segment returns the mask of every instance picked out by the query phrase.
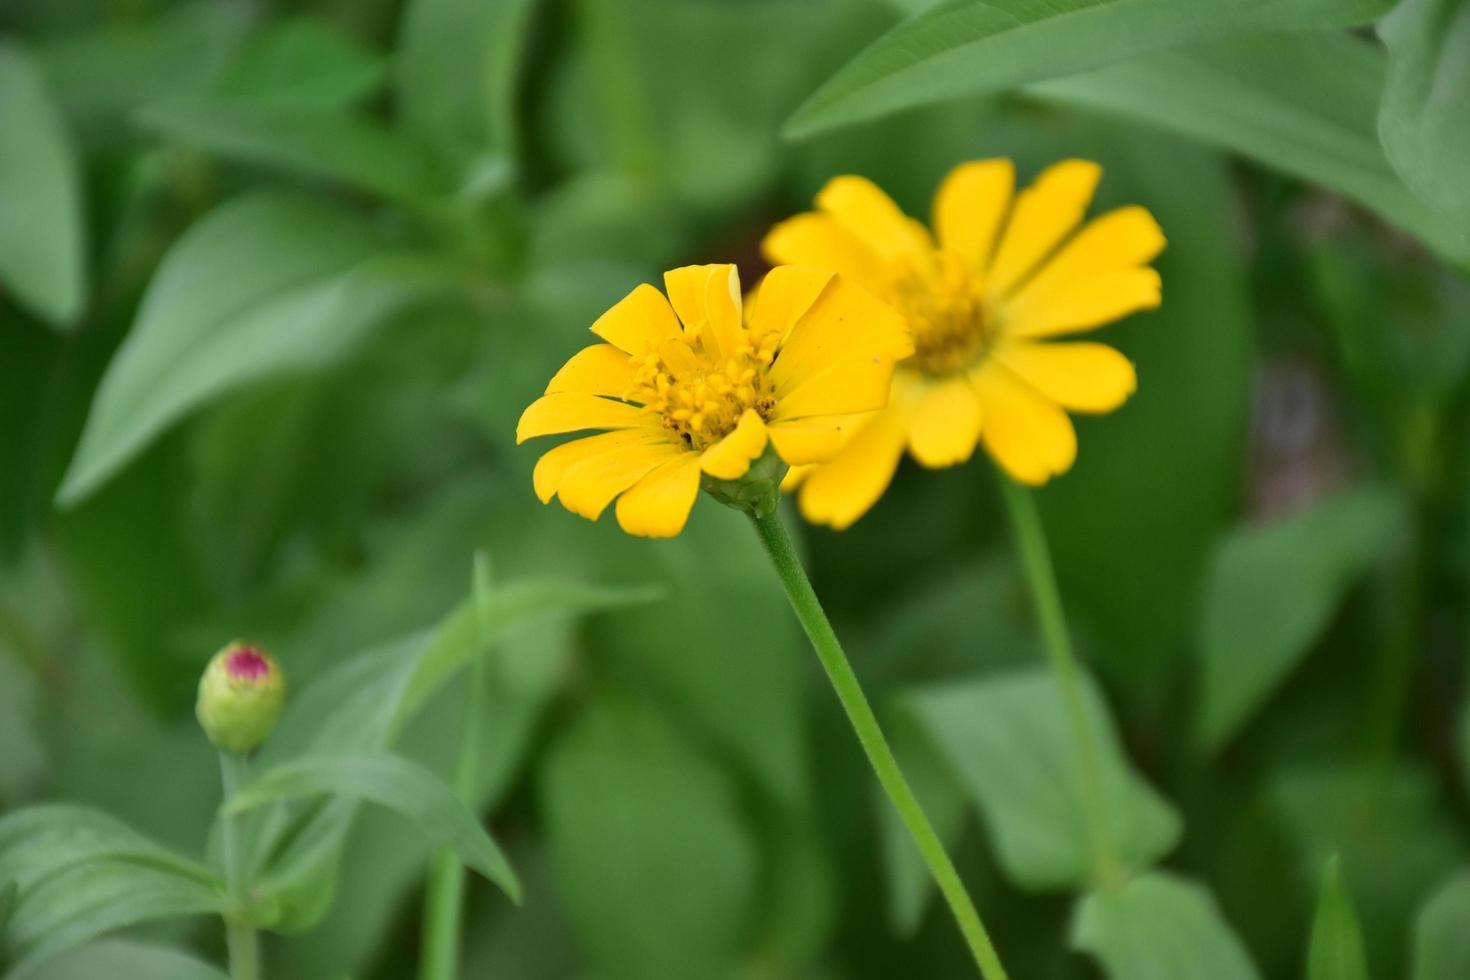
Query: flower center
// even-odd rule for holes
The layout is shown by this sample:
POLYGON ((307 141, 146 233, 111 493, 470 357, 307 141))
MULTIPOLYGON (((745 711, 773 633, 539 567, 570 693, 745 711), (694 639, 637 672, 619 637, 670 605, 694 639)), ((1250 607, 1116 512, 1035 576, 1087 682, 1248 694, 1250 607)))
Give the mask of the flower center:
POLYGON ((633 385, 624 398, 658 415, 664 427, 691 449, 701 452, 733 431, 746 410, 754 408, 764 421, 769 421, 777 403, 767 371, 774 360, 777 336, 755 337, 743 329, 737 349, 728 353, 711 349, 700 337, 706 331, 694 329, 681 338, 670 340, 634 361, 637 369, 633 385))
POLYGON ((985 353, 994 337, 994 324, 978 281, 972 276, 958 257, 943 252, 935 253, 932 265, 911 267, 898 277, 890 287, 890 301, 906 315, 915 352, 907 362, 932 376, 950 375, 971 366, 985 353))

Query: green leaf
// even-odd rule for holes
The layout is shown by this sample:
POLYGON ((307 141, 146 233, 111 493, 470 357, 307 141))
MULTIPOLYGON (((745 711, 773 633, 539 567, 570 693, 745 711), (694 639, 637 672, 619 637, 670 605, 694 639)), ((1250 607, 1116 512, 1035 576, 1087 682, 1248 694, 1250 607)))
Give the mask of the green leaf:
POLYGON ((1153 872, 1133 879, 1118 890, 1089 893, 1079 904, 1071 930, 1072 947, 1092 954, 1112 980, 1256 980, 1259 975, 1243 945, 1223 919, 1210 893, 1201 886, 1167 873, 1153 872))
POLYGON ((308 17, 298 17, 280 23, 254 38, 210 88, 214 99, 246 100, 252 103, 337 109, 360 101, 380 89, 388 72, 385 61, 375 53, 368 51, 329 22, 308 17))
POLYGON ((554 743, 540 777, 551 862, 561 896, 595 974, 611 977, 719 977, 735 975, 756 893, 757 854, 753 838, 740 819, 741 799, 728 772, 698 754, 684 735, 653 713, 624 706, 595 705, 554 743), (657 914, 650 914, 650 898, 657 901, 657 914))
MULTIPOLYGON (((1050 670, 1037 667, 912 691, 904 697, 984 817, 1002 867, 1017 884, 1028 889, 1055 889, 1082 886, 1092 880, 1082 772, 1061 689, 1050 670)), ((1103 772, 1107 825, 1121 860, 1132 868, 1147 868, 1172 848, 1180 836, 1180 819, 1172 807, 1132 771, 1120 747, 1102 698, 1089 679, 1083 689, 1092 738, 1103 772)))
POLYGON ((18 810, 0 818, 0 881, 10 881, 24 893, 72 866, 94 862, 131 863, 168 872, 212 887, 220 884, 211 870, 154 842, 121 821, 105 813, 85 807, 68 804, 45 804, 18 810))
POLYGON ((516 111, 517 78, 528 47, 524 38, 537 0, 411 0, 404 13, 396 68, 397 104, 407 125, 436 146, 445 158, 466 169, 474 162, 495 156, 514 157, 519 144, 516 111))
POLYGON ((1307 980, 1368 980, 1369 974, 1363 940, 1351 899, 1343 887, 1339 860, 1335 855, 1328 863, 1323 879, 1309 945, 1307 967, 1307 980))
POLYGON ((1443 880, 1446 869, 1464 864, 1467 849, 1452 818, 1443 805, 1442 778, 1424 765, 1405 758, 1390 768, 1379 765, 1302 765, 1276 770, 1264 791, 1265 810, 1292 849, 1294 877, 1305 884, 1313 880, 1335 852, 1354 870, 1353 897, 1373 971, 1380 976, 1401 976, 1407 937, 1404 927, 1429 891, 1443 880))
POLYGON ((374 121, 330 107, 204 99, 154 104, 138 113, 137 123, 156 133, 239 161, 342 184, 404 203, 422 204, 442 191, 432 168, 417 146, 374 121))
POLYGON ((72 505, 87 496, 175 421, 228 390, 266 376, 305 371, 331 363, 350 351, 373 327, 411 304, 454 289, 456 282, 447 262, 427 255, 383 252, 370 223, 330 204, 288 195, 264 193, 240 198, 217 209, 190 229, 168 254, 145 295, 134 326, 102 379, 77 451, 57 496, 62 505, 72 505))
POLYGON ((1388 48, 1388 74, 1378 118, 1378 129, 1386 155, 1407 184, 1431 207, 1446 216, 1470 244, 1470 158, 1470 5, 1461 0, 1404 0, 1379 24, 1379 33, 1388 48))
POLYGON ((176 5, 155 17, 139 20, 111 21, 89 30, 65 33, 38 45, 36 53, 56 93, 68 111, 85 117, 88 123, 114 123, 134 107, 164 98, 175 98, 202 92, 217 76, 247 36, 255 14, 246 3, 201 1, 176 5))
POLYGON ((1413 980, 1459 980, 1470 975, 1470 931, 1465 926, 1470 920, 1470 872, 1462 872, 1435 892, 1419 912, 1414 923, 1413 980))
POLYGON ((1266 524, 1239 528, 1222 541, 1212 560, 1200 630, 1199 646, 1202 659, 1201 700, 1196 732, 1207 751, 1216 751, 1235 735, 1252 713, 1277 689, 1323 631, 1351 589, 1407 529, 1407 509, 1403 500, 1391 490, 1373 487, 1342 492, 1308 512, 1266 524))
POLYGON ((5 945, 14 960, 10 976, 19 977, 48 959, 112 931, 157 920, 189 915, 222 914, 229 906, 222 891, 170 872, 123 861, 102 860, 76 865, 50 877, 21 896, 6 928, 5 945))
POLYGON ((793 116, 786 131, 793 137, 931 102, 968 94, 1004 91, 1019 85, 1067 75, 1153 51, 1233 33, 1337 28, 1370 22, 1391 6, 1390 0, 1235 0, 1229 3, 1203 4, 1186 0, 951 0, 910 18, 876 41, 823 85, 793 116))
POLYGON ((1470 246, 1456 227, 1412 194, 1390 167, 1376 136, 1374 118, 1386 70, 1381 50, 1351 36, 1314 34, 1253 37, 1197 46, 1136 59, 1098 70, 1030 86, 1027 91, 1043 98, 1154 124, 1234 152, 1343 194, 1418 237, 1448 259, 1470 264, 1470 246))
POLYGON ((84 231, 79 167, 74 147, 46 85, 28 55, 14 44, 0 42, 0 179, 0 286, 8 287, 19 301, 56 326, 71 326, 80 313, 85 298, 84 231))
POLYGON ((464 864, 495 883, 517 903, 521 900, 520 884, 506 858, 469 809, 441 779, 409 759, 385 753, 362 752, 309 755, 277 765, 259 775, 226 802, 225 813, 241 813, 277 801, 324 795, 371 802, 402 814, 437 844, 452 848, 464 864))
POLYGON ((227 975, 213 965, 179 951, 161 946, 123 940, 105 940, 87 945, 52 959, 31 973, 28 980, 174 980, 228 980, 227 975))

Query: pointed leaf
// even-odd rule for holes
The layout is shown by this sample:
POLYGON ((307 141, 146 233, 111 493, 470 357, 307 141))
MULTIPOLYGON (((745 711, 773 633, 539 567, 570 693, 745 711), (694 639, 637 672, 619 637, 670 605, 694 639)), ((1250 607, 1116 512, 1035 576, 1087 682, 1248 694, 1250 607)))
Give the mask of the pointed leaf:
MULTIPOLYGON (((1082 772, 1068 714, 1059 686, 1049 670, 1037 667, 911 692, 905 699, 983 815, 1002 867, 1017 884, 1030 890, 1084 886, 1091 878, 1082 772)), ((1181 831, 1178 813, 1132 770, 1120 747, 1104 703, 1089 680, 1083 689, 1091 734, 1103 772, 1107 825, 1121 859, 1132 868, 1147 868, 1173 847, 1181 831)))
POLYGON ((55 326, 70 327, 80 314, 85 295, 85 255, 81 179, 74 146, 42 77, 27 54, 15 44, 0 42, 0 163, 0 286, 55 326))
POLYGON ((1417 237, 1447 259, 1470 265, 1470 247, 1459 228, 1413 195, 1388 163, 1375 133, 1375 115, 1386 69, 1381 49, 1347 34, 1263 35, 1192 46, 1030 86, 1027 92, 1044 98, 1153 124, 1250 158, 1347 196, 1417 237))
POLYGON ((1198 732, 1205 749, 1213 751, 1222 746, 1285 679, 1329 622, 1350 590, 1407 529, 1407 508, 1395 492, 1381 488, 1366 488, 1340 493, 1303 514, 1261 525, 1238 528, 1221 543, 1212 560, 1199 639, 1203 670, 1198 732))
POLYGON ((48 959, 112 931, 157 920, 197 914, 221 914, 230 906, 222 891, 171 872, 121 861, 101 860, 72 866, 46 879, 21 895, 6 927, 5 946, 14 960, 11 976, 18 977, 48 959))
POLYGON ((1368 980, 1369 974, 1363 940, 1351 899, 1343 886, 1339 860, 1335 855, 1329 862, 1324 876, 1311 935, 1308 953, 1307 980, 1368 980))
POLYGON ((1259 975, 1248 954, 1221 915, 1210 893, 1196 884, 1167 873, 1153 872, 1134 879, 1115 891, 1089 893, 1078 906, 1070 937, 1074 948, 1091 954, 1100 963, 1110 980, 1257 980, 1259 975))
POLYGON ((327 795, 374 803, 402 814, 436 843, 452 848, 465 864, 501 887, 516 903, 520 901, 520 884, 506 858, 469 809, 442 780, 417 763, 389 753, 358 753, 309 755, 277 765, 258 776, 226 802, 225 813, 241 813, 276 801, 327 795))
POLYGON ((107 940, 93 943, 56 957, 30 974, 29 980, 135 980, 228 980, 227 975, 215 966, 172 948, 124 940, 107 940))
POLYGON ((284 194, 257 194, 233 200, 201 220, 173 247, 149 287, 132 330, 102 379, 77 451, 57 498, 70 505, 86 497, 177 419, 234 387, 266 376, 316 368, 342 357, 374 326, 411 304, 454 288, 455 280, 443 260, 421 255, 382 253, 371 226, 362 218, 326 203, 284 194))
POLYGON ((10 881, 23 893, 71 866, 99 861, 136 864, 176 874, 208 886, 219 886, 218 878, 207 867, 155 843, 120 820, 98 810, 69 804, 43 804, 12 812, 0 818, 0 881, 10 881))
POLYGON ((824 84, 793 116, 787 131, 796 136, 918 105, 967 94, 1003 91, 1018 85, 1071 74, 1152 51, 1233 33, 1338 28, 1372 21, 1392 4, 1387 0, 1237 0, 1229 3, 1202 4, 1185 0, 950 0, 907 20, 875 42, 824 84))

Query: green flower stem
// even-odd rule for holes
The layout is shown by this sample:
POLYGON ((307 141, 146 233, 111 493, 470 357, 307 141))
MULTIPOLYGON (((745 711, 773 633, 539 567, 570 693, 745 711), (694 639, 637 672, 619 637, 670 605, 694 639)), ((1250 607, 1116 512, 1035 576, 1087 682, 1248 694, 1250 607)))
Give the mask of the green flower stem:
POLYGON ((1060 682, 1082 771, 1084 808, 1096 883, 1105 888, 1120 886, 1126 879, 1124 866, 1116 854, 1109 826, 1100 755, 1086 712, 1079 669, 1066 624, 1045 532, 1031 492, 1000 473, 1001 494, 1010 517, 1023 568, 1033 600, 1046 654, 1060 682))
MULTIPOLYGON (((461 861, 452 849, 443 848, 435 855, 426 897, 422 952, 419 976, 421 980, 455 980, 459 973, 459 945, 465 889, 465 872, 461 861)), ((482 654, 472 661, 457 756, 455 788, 461 800, 473 805, 481 762, 478 739, 483 708, 484 664, 482 654)))
MULTIPOLYGON (((247 918, 250 901, 250 875, 247 859, 248 848, 246 825, 248 814, 228 814, 223 817, 221 839, 227 887, 235 906, 225 918, 228 959, 232 980, 261 980, 259 939, 256 930, 247 918)), ((245 757, 220 751, 222 783, 226 803, 249 778, 249 763, 245 757)))
POLYGON ((974 905, 941 842, 907 782, 797 556, 790 537, 778 513, 751 517, 758 535, 772 561, 792 607, 801 622, 881 784, 920 851, 929 870, 945 898, 985 980, 1005 980, 1006 974, 974 905))

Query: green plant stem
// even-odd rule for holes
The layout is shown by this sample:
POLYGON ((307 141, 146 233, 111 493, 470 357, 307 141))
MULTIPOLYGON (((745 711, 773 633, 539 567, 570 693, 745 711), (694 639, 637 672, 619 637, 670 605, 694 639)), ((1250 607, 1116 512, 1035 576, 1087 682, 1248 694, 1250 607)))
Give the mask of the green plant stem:
POLYGON ((770 557, 792 607, 801 622, 881 784, 916 845, 953 914, 985 980, 1005 980, 1006 973, 974 905, 943 846, 903 774, 876 717, 804 571, 778 511, 763 517, 751 515, 757 534, 770 557))
MULTIPOLYGON (((461 861, 452 849, 442 848, 434 857, 427 890, 419 978, 423 980, 455 980, 459 972, 459 944, 465 889, 465 873, 461 861)), ((484 653, 482 649, 471 664, 457 757, 455 787, 460 799, 474 806, 481 761, 478 738, 483 707, 485 674, 484 653)))
POLYGON ((1096 883, 1103 888, 1116 888, 1126 881, 1124 866, 1116 854, 1109 826, 1100 755, 1084 703, 1081 676, 1065 619, 1045 532, 1032 493, 1003 474, 999 473, 1002 495, 1008 511, 1024 572, 1032 597, 1045 651, 1061 687, 1082 773, 1083 803, 1096 883))
MULTIPOLYGON (((256 930, 247 917, 250 903, 250 874, 247 861, 248 845, 246 828, 247 814, 226 814, 222 821, 221 836, 226 882, 235 907, 225 916, 226 936, 231 980, 261 980, 259 939, 256 930)), ((244 757, 221 751, 220 756, 223 792, 226 803, 249 778, 249 762, 244 757)))

